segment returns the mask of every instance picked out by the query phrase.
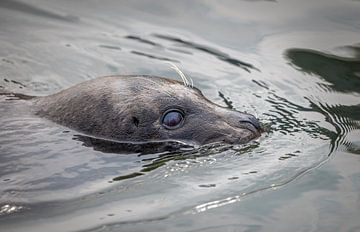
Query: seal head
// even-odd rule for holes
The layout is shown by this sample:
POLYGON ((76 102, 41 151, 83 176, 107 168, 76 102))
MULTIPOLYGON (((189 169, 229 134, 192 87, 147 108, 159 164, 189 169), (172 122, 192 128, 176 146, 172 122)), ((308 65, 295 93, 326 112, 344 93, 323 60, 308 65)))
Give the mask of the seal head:
POLYGON ((58 123, 89 135, 121 142, 143 142, 166 141, 178 141, 193 144, 205 144, 214 142, 235 143, 245 143, 259 136, 261 129, 258 121, 254 116, 222 107, 206 99, 198 89, 185 86, 180 82, 160 77, 148 76, 108 76, 84 82, 56 94, 35 99, 35 113, 58 123))

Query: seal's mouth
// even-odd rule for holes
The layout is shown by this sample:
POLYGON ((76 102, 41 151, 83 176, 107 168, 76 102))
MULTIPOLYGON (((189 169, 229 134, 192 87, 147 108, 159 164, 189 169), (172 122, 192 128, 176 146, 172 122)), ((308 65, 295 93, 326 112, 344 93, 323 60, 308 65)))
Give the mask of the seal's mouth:
POLYGON ((240 125, 241 128, 249 130, 254 133, 258 135, 261 134, 261 133, 263 130, 261 126, 259 121, 255 117, 251 117, 251 118, 245 120, 241 120, 239 121, 240 125))

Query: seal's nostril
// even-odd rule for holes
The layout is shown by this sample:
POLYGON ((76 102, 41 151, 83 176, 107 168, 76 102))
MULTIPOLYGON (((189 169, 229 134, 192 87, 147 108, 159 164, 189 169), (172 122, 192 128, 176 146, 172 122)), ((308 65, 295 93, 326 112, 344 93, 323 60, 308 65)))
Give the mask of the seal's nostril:
POLYGON ((259 120, 254 117, 253 118, 252 120, 251 118, 251 122, 255 127, 256 129, 260 131, 261 130, 262 130, 259 120))
POLYGON ((247 115, 246 117, 241 120, 240 121, 240 122, 251 123, 257 130, 261 131, 262 129, 260 123, 258 119, 251 115, 247 115))

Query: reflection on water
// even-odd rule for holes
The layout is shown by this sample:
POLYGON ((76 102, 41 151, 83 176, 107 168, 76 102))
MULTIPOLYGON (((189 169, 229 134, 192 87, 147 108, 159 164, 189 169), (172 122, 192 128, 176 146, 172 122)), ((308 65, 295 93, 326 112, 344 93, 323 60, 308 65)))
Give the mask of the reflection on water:
POLYGON ((183 144, 175 142, 164 142, 142 143, 122 143, 111 141, 106 140, 83 135, 75 135, 73 139, 79 141, 81 141, 83 146, 88 147, 92 147, 95 151, 99 151, 107 153, 130 154, 139 153, 140 156, 150 154, 157 153, 178 151, 184 149, 189 148, 193 148, 189 145, 183 144))
MULTIPOLYGON (((319 76, 328 82, 330 84, 324 84, 328 90, 333 90, 343 92, 360 92, 360 62, 359 58, 347 58, 307 49, 289 49, 287 52, 287 56, 290 61, 302 71, 310 74, 314 74, 319 76)), ((354 50, 357 55, 359 55, 359 50, 354 47, 354 50)))
POLYGON ((298 1, 236 1, 227 4, 208 1, 181 2, 155 1, 132 1, 125 4, 113 0, 101 5, 94 1, 5 1, 0 2, 0 231, 74 231, 78 230, 111 231, 220 231, 243 229, 271 231, 307 230, 332 231, 355 231, 358 227, 359 158, 360 150, 360 92, 359 79, 360 55, 358 27, 360 4, 354 1, 321 1, 302 3, 298 1), (255 114, 264 125, 265 133, 257 140, 244 145, 211 144, 199 148, 173 142, 145 144, 125 144, 86 136, 30 114, 31 105, 27 100, 33 96, 50 94, 85 80, 99 76, 121 74, 145 74, 178 78, 163 61, 175 61, 182 71, 191 78, 209 99, 226 107, 255 114))
POLYGON ((68 22, 73 23, 79 20, 77 17, 68 15, 66 16, 61 15, 50 11, 44 10, 33 5, 18 1, 10 0, 2 0, 0 3, 0 7, 2 8, 11 10, 25 13, 40 17, 42 17, 46 18, 50 20, 59 20, 68 22))
MULTIPOLYGON (((291 62, 303 72, 316 75, 327 81, 327 83, 317 83, 318 85, 327 87, 323 90, 328 91, 351 92, 360 93, 360 69, 359 48, 354 46, 348 46, 348 50, 353 50, 355 56, 354 58, 342 57, 308 49, 288 49, 286 55, 291 62)), ((337 134, 336 137, 332 136, 332 144, 334 147, 332 151, 337 148, 340 144, 343 145, 355 153, 359 153, 358 147, 350 141, 346 141, 347 134, 354 130, 359 129, 360 109, 360 104, 348 106, 346 105, 332 105, 325 102, 321 102, 317 103, 311 102, 312 108, 319 111, 326 116, 326 120, 332 124, 336 129, 337 134)))
POLYGON ((254 65, 239 60, 231 57, 227 54, 212 48, 199 44, 192 42, 186 41, 182 39, 170 36, 155 34, 155 37, 170 41, 176 42, 184 46, 189 47, 196 50, 207 53, 207 54, 212 55, 223 61, 236 66, 242 68, 250 73, 250 69, 252 69, 259 70, 253 66, 254 65))
POLYGON ((140 170, 136 172, 114 177, 113 180, 117 181, 137 177, 160 167, 170 161, 174 161, 194 159, 201 157, 205 157, 231 150, 235 154, 239 155, 248 153, 260 145, 256 142, 251 142, 247 144, 239 145, 230 145, 218 143, 215 143, 195 148, 189 145, 171 141, 165 142, 141 143, 121 143, 113 141, 109 141, 101 139, 77 134, 73 139, 77 141, 81 141, 83 146, 90 147, 96 151, 99 151, 107 153, 114 153, 124 155, 137 155, 143 164, 140 170))

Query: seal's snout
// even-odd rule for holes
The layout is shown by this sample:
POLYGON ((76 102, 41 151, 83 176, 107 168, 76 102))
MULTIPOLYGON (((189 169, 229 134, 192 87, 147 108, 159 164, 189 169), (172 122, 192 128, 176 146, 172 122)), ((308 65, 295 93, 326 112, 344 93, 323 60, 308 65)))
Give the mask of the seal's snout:
POLYGON ((259 120, 254 116, 249 114, 245 114, 247 115, 243 115, 239 121, 241 123, 246 123, 244 124, 248 123, 252 125, 258 132, 261 132, 262 130, 259 120))

